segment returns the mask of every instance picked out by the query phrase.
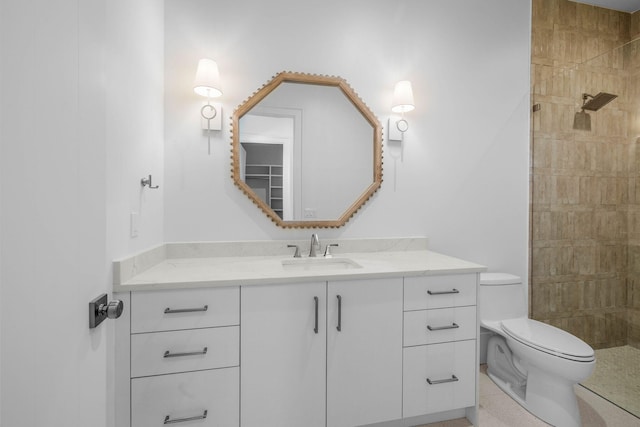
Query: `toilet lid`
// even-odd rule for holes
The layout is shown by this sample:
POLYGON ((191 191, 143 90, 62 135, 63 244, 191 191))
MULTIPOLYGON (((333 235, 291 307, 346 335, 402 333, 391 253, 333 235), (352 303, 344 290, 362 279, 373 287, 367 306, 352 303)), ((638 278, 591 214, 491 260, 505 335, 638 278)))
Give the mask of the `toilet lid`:
POLYGON ((594 351, 590 346, 580 339, 573 335, 565 331, 547 324, 534 320, 526 318, 518 318, 501 321, 501 329, 507 334, 526 345, 557 356, 573 360, 587 362, 595 359, 594 351))

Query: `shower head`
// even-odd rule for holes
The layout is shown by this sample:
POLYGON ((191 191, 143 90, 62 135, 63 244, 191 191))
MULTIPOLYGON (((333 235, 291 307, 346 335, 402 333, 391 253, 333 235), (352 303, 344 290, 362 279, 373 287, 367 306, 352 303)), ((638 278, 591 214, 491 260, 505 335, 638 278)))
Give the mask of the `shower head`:
POLYGON ((615 95, 603 92, 601 92, 594 96, 587 94, 583 94, 583 101, 582 110, 597 111, 604 106, 615 99, 618 95, 615 95))
POLYGON ((576 112, 574 116, 573 129, 578 130, 591 131, 591 116, 583 110, 579 112, 576 112))

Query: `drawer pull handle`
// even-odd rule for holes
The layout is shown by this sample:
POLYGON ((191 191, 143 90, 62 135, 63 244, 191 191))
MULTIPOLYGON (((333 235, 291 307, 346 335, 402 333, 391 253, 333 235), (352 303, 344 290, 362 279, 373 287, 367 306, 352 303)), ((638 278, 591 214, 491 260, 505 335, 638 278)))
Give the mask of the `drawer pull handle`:
POLYGON ((319 298, 316 296, 314 296, 314 329, 313 329, 315 334, 318 334, 318 326, 319 306, 319 298))
POLYGON ((169 307, 165 308, 164 313, 167 314, 181 313, 194 312, 204 312, 208 310, 208 305, 203 306, 205 307, 199 308, 195 308, 177 309, 173 309, 169 308, 169 307))
POLYGON ((449 291, 435 291, 427 290, 427 293, 430 295, 440 295, 453 294, 457 294, 461 292, 455 288, 449 291))
POLYGON ((191 352, 175 353, 170 353, 170 351, 169 350, 165 351, 163 358, 183 357, 186 356, 203 355, 207 354, 208 348, 204 346, 204 349, 200 351, 191 352))
POLYGON ((438 380, 432 380, 428 378, 426 380, 428 384, 432 385, 443 384, 445 383, 456 382, 460 380, 454 375, 452 375, 451 378, 444 379, 438 380))
POLYGON ((454 329, 459 328, 459 325, 455 323, 452 323, 452 325, 442 326, 437 327, 433 327, 429 325, 427 325, 427 329, 430 331, 446 330, 450 329, 454 329))
POLYGON ((170 419, 170 415, 167 415, 164 420, 164 424, 172 424, 203 419, 207 419, 208 410, 204 410, 204 413, 201 415, 192 417, 175 419, 170 419))
POLYGON ((340 333, 341 329, 342 309, 342 299, 341 295, 337 295, 338 307, 338 323, 336 328, 340 333))

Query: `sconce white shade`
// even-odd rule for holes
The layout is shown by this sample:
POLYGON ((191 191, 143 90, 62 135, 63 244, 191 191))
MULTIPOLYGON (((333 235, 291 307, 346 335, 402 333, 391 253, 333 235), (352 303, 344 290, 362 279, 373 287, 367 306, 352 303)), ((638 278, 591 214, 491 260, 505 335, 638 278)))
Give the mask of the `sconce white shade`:
POLYGON ((194 91, 199 95, 211 98, 220 97, 222 93, 220 86, 219 70, 216 62, 206 58, 199 61, 194 84, 194 91))
POLYGON ((411 82, 406 80, 397 82, 394 88, 393 98, 392 105, 392 111, 396 113, 402 113, 406 112, 411 111, 415 108, 412 87, 411 82))

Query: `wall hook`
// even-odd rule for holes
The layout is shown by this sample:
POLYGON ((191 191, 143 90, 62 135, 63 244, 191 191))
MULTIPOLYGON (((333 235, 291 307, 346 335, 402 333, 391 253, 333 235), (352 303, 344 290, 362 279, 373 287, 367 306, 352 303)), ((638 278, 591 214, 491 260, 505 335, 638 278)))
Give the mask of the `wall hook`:
POLYGON ((158 185, 154 186, 152 184, 152 175, 149 175, 148 178, 142 178, 140 182, 141 182, 142 187, 149 186, 150 189, 158 189, 159 187, 158 185))

